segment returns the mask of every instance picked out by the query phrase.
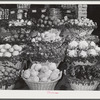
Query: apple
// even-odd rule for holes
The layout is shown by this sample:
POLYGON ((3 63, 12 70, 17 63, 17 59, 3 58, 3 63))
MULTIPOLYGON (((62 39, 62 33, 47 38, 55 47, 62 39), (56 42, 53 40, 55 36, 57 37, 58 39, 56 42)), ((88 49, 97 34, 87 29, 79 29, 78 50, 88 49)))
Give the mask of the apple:
POLYGON ((26 70, 25 70, 23 74, 24 78, 27 78, 27 80, 30 76, 30 70, 28 69, 26 70))
POLYGON ((38 71, 42 68, 41 64, 36 64, 34 67, 35 70, 38 71))
POLYGON ((42 72, 46 72, 50 69, 48 67, 44 65, 45 66, 42 66, 41 70, 42 72))
POLYGON ((36 75, 35 77, 31 77, 27 79, 27 81, 34 82, 39 82, 39 79, 36 75))
POLYGON ((52 74, 51 72, 50 80, 52 81, 58 78, 58 74, 54 72, 52 74))
POLYGON ((31 70, 34 69, 34 68, 36 64, 32 64, 31 69, 31 70))
POLYGON ((55 69, 54 71, 53 69, 53 73, 55 73, 59 74, 60 72, 60 70, 59 69, 55 69))
POLYGON ((46 77, 48 77, 49 78, 52 72, 51 70, 47 70, 49 71, 45 72, 46 77))
POLYGON ((48 81, 47 77, 43 77, 43 79, 42 77, 40 81, 43 82, 47 82, 48 81))
POLYGON ((35 71, 33 68, 30 72, 31 76, 37 76, 38 75, 38 71, 35 71))
POLYGON ((53 71, 54 70, 58 67, 57 66, 56 64, 51 62, 48 66, 49 66, 49 69, 53 71))
POLYGON ((41 79, 46 76, 45 73, 41 72, 39 72, 38 77, 41 79))

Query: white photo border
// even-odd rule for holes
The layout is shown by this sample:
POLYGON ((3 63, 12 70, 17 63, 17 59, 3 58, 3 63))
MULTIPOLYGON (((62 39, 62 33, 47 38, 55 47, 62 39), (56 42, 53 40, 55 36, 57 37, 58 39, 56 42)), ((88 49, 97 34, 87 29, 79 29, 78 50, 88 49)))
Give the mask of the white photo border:
MULTIPOLYGON (((13 99, 100 99, 100 92, 98 91, 73 91, 63 90, 65 91, 61 90, 60 91, 42 90, 43 91, 35 90, 0 90, 0 99, 10 99, 8 98, 13 99)), ((100 5, 100 1, 0 1, 0 4, 95 4, 100 5)))

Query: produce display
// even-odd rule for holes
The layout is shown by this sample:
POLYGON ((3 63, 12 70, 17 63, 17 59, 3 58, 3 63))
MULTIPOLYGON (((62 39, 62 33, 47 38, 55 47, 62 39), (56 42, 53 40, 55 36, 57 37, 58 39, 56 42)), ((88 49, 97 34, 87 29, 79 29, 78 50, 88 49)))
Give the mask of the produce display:
POLYGON ((62 28, 60 27, 64 25, 62 24, 68 20, 68 17, 66 16, 65 15, 63 19, 55 19, 50 17, 43 14, 42 14, 40 19, 38 21, 37 27, 39 31, 40 29, 40 33, 42 30, 42 32, 46 30, 46 31, 52 28, 58 28, 56 29, 62 28))
POLYGON ((22 46, 17 45, 13 45, 13 46, 9 44, 1 44, 0 47, 0 57, 8 57, 17 56, 21 54, 22 52, 22 46))
POLYGON ((48 63, 36 63, 31 66, 32 67, 28 69, 23 72, 23 77, 29 81, 32 82, 50 82, 56 80, 58 77, 59 79, 60 71, 61 70, 57 69, 57 65, 56 64, 51 62, 52 63, 46 62, 48 63))
POLYGON ((89 61, 87 62, 93 63, 97 60, 99 60, 100 56, 99 57, 100 53, 100 47, 97 47, 99 46, 94 43, 96 42, 91 41, 87 41, 83 39, 84 40, 77 41, 79 40, 74 40, 69 43, 68 45, 67 54, 66 52, 68 60, 72 63, 73 62, 74 64, 75 61, 78 62, 76 61, 80 62, 81 62, 81 61, 85 63, 85 62, 89 61))
POLYGON ((15 45, 5 44, 1 44, 0 47, 0 67, 1 65, 0 70, 0 89, 13 89, 14 87, 15 82, 17 81, 20 76, 20 73, 23 67, 22 65, 22 61, 23 61, 21 57, 22 53, 23 46, 20 46, 16 44, 15 45))
POLYGON ((62 76, 62 72, 61 70, 64 70, 66 77, 68 80, 70 85, 73 90, 95 90, 99 84, 100 83, 99 78, 100 80, 100 61, 99 63, 100 55, 100 48, 97 43, 99 42, 99 40, 98 36, 92 35, 92 33, 97 27, 97 23, 90 19, 83 17, 75 19, 69 19, 69 17, 62 13, 72 13, 67 8, 67 12, 61 11, 63 10, 59 7, 57 8, 46 6, 45 11, 41 8, 37 9, 37 6, 35 9, 31 9, 31 7, 27 8, 27 5, 26 8, 20 9, 13 9, 8 13, 10 14, 8 18, 8 19, 0 21, 0 89, 13 89, 19 77, 31 90, 54 90, 56 85, 60 80, 62 76), (66 66, 62 66, 62 67, 66 67, 66 69, 60 68, 59 65, 64 62, 66 66), (41 13, 41 15, 38 14, 39 10, 41 13), (25 61, 25 66, 24 64, 25 61))
POLYGON ((99 63, 100 55, 100 47, 96 44, 98 41, 98 37, 96 37, 92 35, 90 35, 92 34, 88 32, 92 30, 96 27, 96 24, 93 23, 93 21, 86 18, 87 19, 81 19, 80 24, 78 20, 71 20, 70 19, 71 24, 73 27, 71 28, 75 28, 75 30, 79 29, 83 30, 82 29, 86 31, 82 33, 81 32, 79 33, 77 31, 76 35, 78 33, 78 35, 74 37, 75 36, 71 36, 69 43, 68 41, 68 46, 66 50, 66 59, 65 57, 67 65, 66 75, 68 78, 70 85, 73 90, 95 90, 97 87, 99 83, 100 73, 100 67, 99 69, 100 61, 99 63), (75 21, 73 22, 71 22, 71 21, 75 21))
POLYGON ((79 36, 83 36, 89 34, 91 34, 96 27, 97 29, 97 23, 96 22, 92 22, 94 21, 87 18, 80 18, 78 19, 71 19, 64 23, 65 25, 69 30, 71 34, 78 34, 79 36))
POLYGON ((27 46, 26 51, 26 52, 32 60, 33 61, 37 61, 44 62, 48 61, 58 63, 62 61, 63 61, 65 55, 66 45, 64 37, 61 37, 60 35, 61 31, 57 29, 53 29, 53 28, 49 30, 42 33, 38 32, 36 33, 38 34, 31 39, 31 43, 27 46))
POLYGON ((9 21, 9 26, 27 26, 25 25, 31 26, 32 25, 32 21, 25 20, 21 19, 22 20, 18 20, 14 21, 15 20, 9 21))
POLYGON ((32 90, 37 89, 37 90, 40 89, 41 90, 42 89, 46 89, 44 90, 50 89, 54 89, 54 87, 59 79, 61 78, 61 73, 59 69, 57 69, 57 65, 54 63, 50 62, 42 63, 37 62, 33 64, 32 65, 32 66, 28 69, 24 71, 22 71, 22 76, 25 81, 30 88, 30 89, 34 89, 32 90), (36 84, 37 82, 37 86, 33 84, 36 84), (52 84, 51 85, 51 86, 48 85, 52 84), (42 88, 41 86, 42 83, 42 88), (43 84, 44 82, 44 86, 43 84), (45 85, 46 83, 46 87, 45 85))

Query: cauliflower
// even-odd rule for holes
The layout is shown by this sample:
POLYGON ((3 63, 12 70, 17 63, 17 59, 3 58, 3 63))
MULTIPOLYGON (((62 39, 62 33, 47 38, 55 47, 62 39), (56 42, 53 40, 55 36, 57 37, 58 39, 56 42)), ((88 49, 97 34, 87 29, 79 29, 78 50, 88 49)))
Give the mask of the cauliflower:
POLYGON ((77 51, 75 50, 69 50, 68 53, 69 56, 72 57, 77 57, 77 51))
POLYGON ((88 47, 89 46, 87 41, 83 40, 84 41, 80 41, 79 44, 79 48, 82 49, 87 49, 88 47))
POLYGON ((100 47, 96 46, 95 49, 99 54, 100 51, 100 47))
POLYGON ((95 49, 90 49, 88 52, 89 54, 93 56, 97 56, 98 54, 95 49))
POLYGON ((72 49, 77 47, 78 46, 78 42, 77 41, 73 41, 69 43, 69 48, 72 49))
POLYGON ((87 57, 87 52, 82 50, 80 54, 81 57, 87 57))
POLYGON ((96 46, 95 42, 92 41, 90 44, 90 46, 95 47, 96 46))

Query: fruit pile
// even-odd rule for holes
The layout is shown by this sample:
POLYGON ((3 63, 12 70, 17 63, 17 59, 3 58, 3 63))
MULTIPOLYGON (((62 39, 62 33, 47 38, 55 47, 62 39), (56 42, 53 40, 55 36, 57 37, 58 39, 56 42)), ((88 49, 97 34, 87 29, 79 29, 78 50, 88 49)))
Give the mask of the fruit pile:
POLYGON ((49 82, 54 81, 59 78, 60 72, 60 71, 61 70, 57 69, 57 65, 55 63, 49 62, 45 62, 47 63, 35 63, 31 66, 32 67, 26 70, 22 73, 22 77, 26 79, 27 81, 32 82, 49 82))
POLYGON ((14 84, 20 75, 20 70, 21 72, 20 68, 21 70, 21 62, 17 62, 17 64, 15 65, 12 63, 8 61, 2 61, 2 63, 0 63, 1 64, 0 69, 0 88, 2 88, 2 86, 6 86, 6 88, 9 86, 14 84))
POLYGON ((87 18, 81 18, 79 19, 70 19, 67 24, 69 24, 69 26, 72 25, 70 26, 76 27, 89 28, 93 28, 97 27, 97 24, 93 22, 94 21, 87 18))
POLYGON ((56 29, 53 29, 53 28, 49 30, 42 33, 40 33, 38 32, 36 37, 33 37, 31 41, 32 42, 45 41, 52 42, 56 41, 60 41, 62 38, 60 36, 61 31, 56 29))
POLYGON ((22 52, 22 46, 17 45, 13 45, 13 46, 9 44, 1 44, 0 47, 0 57, 8 57, 17 56, 21 54, 22 52))
POLYGON ((64 22, 68 20, 67 16, 64 17, 64 19, 59 20, 61 19, 56 19, 50 18, 50 17, 43 14, 42 14, 40 19, 38 21, 37 27, 40 28, 44 28, 42 29, 47 30, 51 28, 56 28, 62 25, 63 25, 64 22))
POLYGON ((13 20, 9 21, 9 27, 14 26, 32 26, 33 22, 30 20, 19 19, 17 20, 13 20))

